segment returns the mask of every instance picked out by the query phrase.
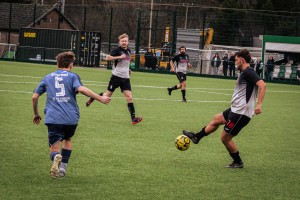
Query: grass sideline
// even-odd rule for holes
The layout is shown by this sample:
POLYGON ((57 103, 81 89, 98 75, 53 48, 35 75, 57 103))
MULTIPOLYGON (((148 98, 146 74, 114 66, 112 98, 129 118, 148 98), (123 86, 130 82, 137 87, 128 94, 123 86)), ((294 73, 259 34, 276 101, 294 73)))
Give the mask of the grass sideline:
MULTIPOLYGON (((188 103, 182 103, 180 91, 174 91, 172 96, 168 96, 166 88, 177 83, 176 75, 135 72, 131 76, 136 114, 143 117, 143 122, 135 126, 131 125, 126 103, 118 88, 108 106, 96 102, 87 109, 84 104, 87 98, 82 95, 77 96, 81 114, 79 126, 73 140, 73 150, 66 177, 56 180, 52 180, 49 173, 50 167, 49 152, 47 144, 47 131, 44 125, 35 126, 32 122, 33 114, 31 100, 32 92, 43 76, 55 70, 55 66, 47 65, 0 61, 0 119, 1 123, 0 136, 1 179, 0 186, 0 199, 152 199, 300 199, 299 183, 300 179, 300 147, 299 123, 300 117, 300 86, 267 83, 267 92, 263 106, 263 114, 254 117, 248 126, 235 138, 245 164, 245 169, 233 170, 224 168, 231 160, 220 140, 221 126, 217 132, 203 139, 199 145, 193 145, 185 152, 178 151, 174 145, 175 138, 180 135, 182 129, 197 131, 211 119, 214 114, 222 111, 229 106, 235 82, 234 80, 218 79, 188 76, 187 85, 187 95, 188 103)), ((79 74, 84 85, 96 92, 104 91, 111 74, 109 70, 77 67, 72 71, 79 74)), ((45 102, 45 94, 39 101, 39 110, 42 115, 45 102)))

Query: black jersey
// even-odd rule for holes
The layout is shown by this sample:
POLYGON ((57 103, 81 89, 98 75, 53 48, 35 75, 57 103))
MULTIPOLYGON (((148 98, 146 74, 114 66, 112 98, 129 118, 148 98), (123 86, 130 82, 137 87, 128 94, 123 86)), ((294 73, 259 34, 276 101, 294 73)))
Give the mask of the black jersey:
POLYGON ((179 54, 175 56, 172 60, 174 63, 175 61, 177 66, 176 68, 176 72, 181 72, 185 74, 187 73, 187 68, 189 61, 189 56, 186 54, 179 54))
POLYGON ((256 83, 261 79, 257 74, 253 68, 249 67, 248 67, 242 71, 237 80, 235 89, 232 98, 231 107, 231 111, 235 113, 248 116, 250 118, 253 116, 255 103, 258 91, 258 86, 257 88, 256 83))
POLYGON ((114 63, 112 70, 112 74, 121 78, 129 78, 129 73, 130 59, 131 61, 130 56, 131 52, 130 49, 123 49, 122 47, 118 47, 118 48, 114 50, 109 54, 112 56, 120 56, 123 54, 127 55, 126 56, 126 58, 115 60, 114 63))

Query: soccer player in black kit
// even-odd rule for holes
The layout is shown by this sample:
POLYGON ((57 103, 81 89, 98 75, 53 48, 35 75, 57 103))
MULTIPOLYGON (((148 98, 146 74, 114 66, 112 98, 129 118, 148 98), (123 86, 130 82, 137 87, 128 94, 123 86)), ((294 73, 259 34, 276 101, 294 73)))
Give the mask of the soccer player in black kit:
POLYGON ((221 138, 222 142, 228 151, 234 162, 225 167, 230 168, 243 168, 244 166, 243 162, 241 158, 237 147, 235 143, 232 139, 237 136, 241 129, 247 125, 250 121, 253 115, 256 114, 256 115, 261 113, 261 109, 266 89, 266 86, 264 82, 256 73, 254 69, 250 67, 251 56, 248 50, 245 49, 240 51, 235 54, 235 63, 240 74, 236 82, 236 86, 233 94, 231 103, 231 107, 220 113, 214 116, 211 122, 206 125, 201 131, 195 134, 194 133, 183 130, 183 134, 187 136, 191 139, 194 144, 198 144, 201 139, 206 136, 216 131, 220 125, 225 125, 223 130, 221 134, 221 138))
MULTIPOLYGON (((131 123, 134 125, 141 122, 142 121, 142 117, 136 117, 135 112, 135 108, 133 102, 132 92, 131 88, 130 77, 131 70, 129 69, 130 61, 130 50, 128 47, 129 37, 128 35, 124 33, 118 37, 120 46, 111 52, 106 58, 106 60, 110 61, 114 61, 114 64, 112 70, 112 75, 109 82, 106 93, 100 93, 100 95, 111 97, 114 92, 116 88, 120 87, 121 91, 124 95, 125 98, 127 102, 128 109, 130 113, 131 119, 131 123)), ((86 107, 90 106, 94 99, 90 97, 86 103, 86 107)))
POLYGON ((170 61, 171 71, 174 72, 176 71, 176 74, 179 81, 179 84, 176 85, 172 87, 167 88, 169 96, 172 92, 174 90, 181 89, 182 95, 182 102, 187 102, 186 97, 186 78, 187 70, 188 66, 190 69, 192 66, 189 62, 189 57, 186 53, 186 48, 183 46, 182 45, 179 49, 180 53, 177 55, 170 61), (176 69, 175 66, 175 62, 176 64, 176 69))

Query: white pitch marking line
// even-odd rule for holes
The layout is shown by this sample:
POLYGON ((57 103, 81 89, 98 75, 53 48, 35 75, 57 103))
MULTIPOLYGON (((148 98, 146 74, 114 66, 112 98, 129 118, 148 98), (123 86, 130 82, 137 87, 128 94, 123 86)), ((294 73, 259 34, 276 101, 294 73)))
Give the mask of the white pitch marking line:
MULTIPOLYGON (((217 88, 189 88, 187 90, 189 91, 206 90, 210 90, 223 91, 221 90, 233 91, 233 89, 217 88)), ((31 78, 42 79, 43 77, 28 76, 14 75, 4 74, 0 74, 0 76, 14 77, 25 78, 31 78)), ((97 84, 86 84, 84 85, 101 86, 107 86, 107 84, 107 82, 94 81, 86 80, 81 80, 84 82, 99 83, 97 84), (106 84, 106 85, 98 85, 100 84, 106 84)), ((138 85, 132 85, 133 87, 148 88, 160 89, 161 88, 166 88, 168 87, 156 86, 138 85)), ((300 92, 296 91, 286 90, 286 91, 268 90, 267 91, 267 92, 278 93, 292 93, 299 94, 300 92)), ((9 82, 12 83, 34 83, 32 82, 9 82)), ((4 81, 0 81, 1 82, 5 83, 4 81)), ((230 95, 228 94, 223 94, 226 95, 230 95)), ((223 93, 218 93, 221 94, 223 93)), ((37 82, 36 84, 38 84, 37 82)), ((201 92, 203 91, 199 91, 201 92)), ((216 94, 218 94, 217 92, 216 94)))
MULTIPOLYGON (((177 100, 163 99, 156 99, 150 98, 152 99, 144 98, 133 98, 136 100, 153 101, 166 101, 177 102, 181 102, 181 100, 177 100)), ((230 101, 204 101, 192 100, 188 100, 188 102, 205 103, 230 103, 230 101)), ((20 91, 8 90, 0 90, 0 92, 7 92, 14 93, 18 93, 33 94, 33 92, 20 91)), ((112 99, 124 99, 124 97, 112 97, 112 99)), ((87 97, 83 95, 79 95, 79 97, 82 97, 87 98, 87 97)))

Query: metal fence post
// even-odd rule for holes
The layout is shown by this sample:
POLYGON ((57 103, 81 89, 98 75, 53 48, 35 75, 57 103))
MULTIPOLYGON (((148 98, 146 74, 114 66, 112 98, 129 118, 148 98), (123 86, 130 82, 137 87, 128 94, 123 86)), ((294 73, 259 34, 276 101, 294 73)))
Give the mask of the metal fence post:
MULTIPOLYGON (((205 44, 204 46, 205 41, 204 39, 205 29, 205 25, 206 13, 203 13, 202 24, 202 30, 203 28, 202 33, 201 41, 203 42, 200 42, 201 44, 201 49, 204 49, 205 44)), ((203 60, 203 56, 201 56, 200 69, 200 74, 202 74, 203 60)))
POLYGON ((140 41, 140 29, 141 29, 140 25, 141 27, 140 23, 141 11, 138 12, 138 17, 137 32, 136 40, 135 49, 135 68, 138 69, 140 64, 140 57, 139 53, 140 41))
MULTIPOLYGON (((111 51, 111 42, 112 38, 111 40, 112 36, 112 28, 113 12, 113 8, 111 8, 110 11, 110 20, 109 35, 109 40, 108 49, 108 53, 112 52, 111 51)), ((112 67, 111 63, 113 62, 109 61, 107 63, 107 69, 111 69, 112 67)))
POLYGON ((297 15, 296 20, 296 36, 298 36, 298 27, 299 21, 299 17, 297 15))
POLYGON ((177 30, 176 32, 177 27, 177 23, 176 20, 177 16, 177 12, 175 10, 173 13, 173 22, 172 33, 173 37, 171 38, 173 38, 171 49, 171 55, 169 56, 173 56, 175 54, 176 50, 177 34, 177 30))
POLYGON ((34 8, 33 19, 33 27, 35 27, 35 23, 36 13, 36 4, 34 4, 34 8))
POLYGON ((84 8, 84 12, 83 25, 83 30, 86 30, 86 5, 84 8))
POLYGON ((11 25, 12 11, 12 3, 10 3, 9 18, 9 23, 8 38, 8 44, 10 44, 10 39, 11 29, 11 25))

